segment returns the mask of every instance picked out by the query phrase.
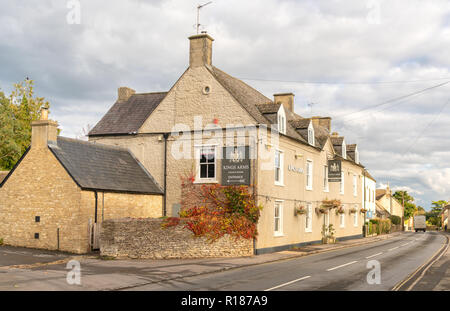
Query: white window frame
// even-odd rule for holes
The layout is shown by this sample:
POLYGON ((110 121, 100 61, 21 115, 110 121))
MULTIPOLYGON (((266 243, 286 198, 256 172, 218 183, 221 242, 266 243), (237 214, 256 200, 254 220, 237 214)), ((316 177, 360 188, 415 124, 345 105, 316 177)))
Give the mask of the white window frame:
POLYGON ((308 142, 311 146, 315 146, 315 136, 313 124, 311 121, 308 127, 308 142))
POLYGON ((345 174, 342 170, 341 172, 341 176, 340 189, 340 194, 342 194, 342 196, 345 192, 345 174))
POLYGON ((281 200, 276 200, 274 204, 274 226, 273 228, 274 232, 274 236, 283 236, 283 201, 281 200), (276 212, 277 206, 278 208, 278 212, 279 226, 278 231, 275 230, 276 226, 276 219, 277 219, 275 210, 276 212))
POLYGON ((353 195, 356 197, 358 195, 357 182, 357 175, 355 174, 353 174, 353 195))
POLYGON ((281 105, 277 113, 278 127, 278 131, 283 134, 286 134, 286 115, 283 104, 281 105))
POLYGON ((306 186, 306 190, 313 190, 313 160, 307 159, 306 164, 306 174, 305 176, 306 180, 305 182, 306 186), (310 166, 310 170, 308 169, 310 166), (308 180, 308 176, 310 177, 308 180), (307 182, 310 181, 310 183, 307 182))
POLYGON ((328 173, 328 166, 326 165, 324 165, 324 177, 323 181, 324 183, 323 188, 324 192, 329 192, 329 188, 328 173))
POLYGON ((313 216, 312 203, 307 203, 306 206, 305 223, 305 232, 312 232, 312 218, 313 216))
POLYGON ((357 210, 356 211, 353 215, 353 221, 354 227, 357 227, 358 225, 358 221, 359 223, 358 219, 359 215, 358 206, 356 205, 353 207, 357 210))
MULTIPOLYGON (((344 211, 344 213, 340 214, 339 215, 340 228, 345 228, 345 213, 344 211)), ((342 204, 342 209, 345 211, 345 206, 343 205, 342 204)))
POLYGON ((197 145, 199 146, 195 146, 196 159, 196 167, 197 171, 196 176, 195 183, 217 183, 217 164, 218 166, 217 159, 217 145, 197 145), (213 148, 214 150, 214 178, 201 178, 201 171, 200 156, 201 150, 204 148, 213 148))
POLYGON ((284 186, 284 153, 282 150, 276 149, 275 148, 274 165, 274 181, 275 185, 282 186, 284 186), (277 152, 279 155, 279 179, 277 182, 276 177, 276 172, 277 168, 276 166, 276 162, 277 152))

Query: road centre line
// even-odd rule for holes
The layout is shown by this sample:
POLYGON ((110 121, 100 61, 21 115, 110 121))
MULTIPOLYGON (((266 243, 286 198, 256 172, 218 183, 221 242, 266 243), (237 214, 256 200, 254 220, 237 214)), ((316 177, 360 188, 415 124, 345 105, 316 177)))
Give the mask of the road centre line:
POLYGON ((327 271, 331 271, 345 266, 356 263, 358 261, 354 261, 347 263, 339 266, 328 269, 327 270, 327 271))
POLYGON ((391 251, 399 248, 399 246, 392 248, 387 251, 391 251))
POLYGON ((364 258, 368 259, 376 256, 383 254, 383 252, 382 252, 375 254, 364 258))
POLYGON ((264 290, 265 291, 270 291, 276 289, 292 284, 296 282, 298 282, 311 277, 312 276, 306 276, 301 278, 285 283, 281 284, 277 286, 264 290))
POLYGON ((411 243, 412 242, 408 242, 408 243, 403 244, 400 246, 405 246, 411 243))

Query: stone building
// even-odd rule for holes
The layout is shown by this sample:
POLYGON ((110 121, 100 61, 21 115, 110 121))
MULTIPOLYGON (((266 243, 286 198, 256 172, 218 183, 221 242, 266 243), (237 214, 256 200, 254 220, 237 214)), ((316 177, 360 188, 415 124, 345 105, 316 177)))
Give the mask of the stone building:
POLYGON ((363 208, 367 209, 366 219, 369 219, 376 218, 377 215, 376 210, 376 181, 366 169, 363 173, 363 190, 362 188, 363 194, 363 208))
POLYGON ((190 36, 189 66, 168 92, 139 94, 127 87, 119 88, 117 101, 89 134, 89 141, 98 143, 129 148, 144 166, 164 189, 163 214, 169 216, 177 216, 181 205, 181 176, 192 174, 196 183, 229 183, 222 147, 240 148, 246 146, 255 157, 248 157, 249 171, 242 171, 241 183, 252 185, 258 202, 264 206, 258 226, 259 235, 255 243, 256 253, 270 252, 321 240, 322 225, 333 224, 338 238, 345 239, 361 236, 364 215, 361 211, 363 199, 363 166, 359 161, 359 152, 355 144, 347 146, 345 139, 337 134, 331 134, 331 117, 305 118, 294 112, 294 93, 275 94, 271 100, 240 80, 229 75, 212 64, 212 50, 213 38, 207 34, 190 36), (344 213, 338 214, 333 210, 326 214, 319 212, 323 200, 340 200, 343 206, 344 213), (329 160, 335 160, 334 165, 340 165, 341 171, 337 179, 328 180, 329 160), (306 214, 296 215, 298 209, 306 210, 306 214))
POLYGON ((394 197, 392 191, 388 185, 385 189, 377 189, 376 192, 376 197, 377 203, 381 206, 392 215, 403 217, 403 207, 401 203, 394 197))
POLYGON ((91 143, 57 136, 57 123, 47 119, 47 112, 43 110, 41 120, 32 122, 32 141, 30 147, 0 184, 0 237, 8 245, 66 251, 76 253, 86 253, 97 246, 98 225, 105 219, 128 217, 158 217, 162 215, 162 189, 149 173, 139 162, 128 149, 91 143))

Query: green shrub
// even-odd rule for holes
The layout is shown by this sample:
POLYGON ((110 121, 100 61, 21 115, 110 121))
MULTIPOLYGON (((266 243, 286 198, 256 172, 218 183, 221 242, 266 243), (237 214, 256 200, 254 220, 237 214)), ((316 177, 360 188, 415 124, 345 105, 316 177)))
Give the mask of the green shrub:
POLYGON ((391 221, 393 225, 399 225, 401 222, 401 217, 394 215, 390 216, 389 218, 391 221))
POLYGON ((3 238, 0 238, 0 246, 3 245, 3 238))

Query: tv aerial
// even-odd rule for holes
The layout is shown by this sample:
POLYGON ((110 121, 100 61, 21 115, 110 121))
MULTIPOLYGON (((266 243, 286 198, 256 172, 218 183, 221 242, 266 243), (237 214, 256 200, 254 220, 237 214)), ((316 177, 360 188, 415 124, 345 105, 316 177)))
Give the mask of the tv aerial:
POLYGON ((201 9, 206 6, 212 3, 212 1, 210 1, 206 3, 200 5, 200 3, 197 7, 197 19, 196 28, 197 34, 199 34, 200 26, 201 26, 200 21, 200 9, 201 9))

